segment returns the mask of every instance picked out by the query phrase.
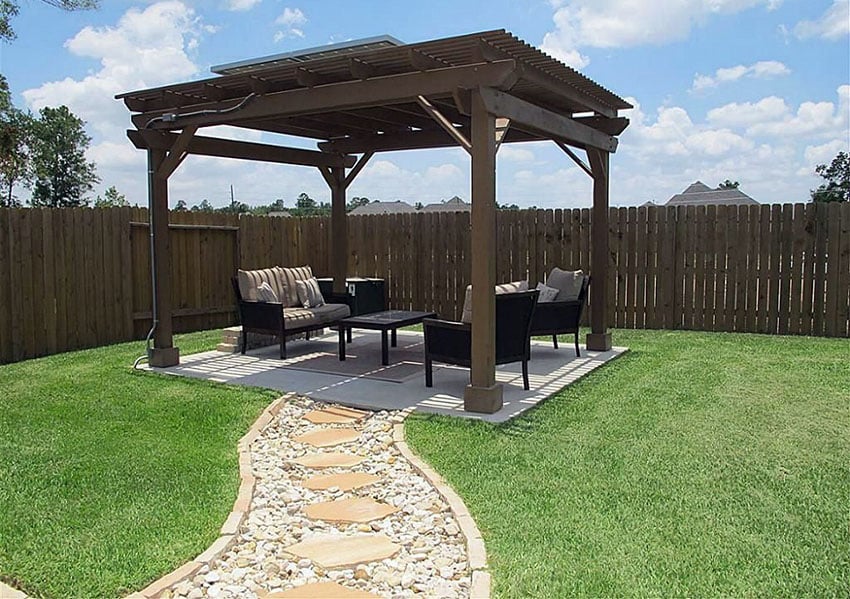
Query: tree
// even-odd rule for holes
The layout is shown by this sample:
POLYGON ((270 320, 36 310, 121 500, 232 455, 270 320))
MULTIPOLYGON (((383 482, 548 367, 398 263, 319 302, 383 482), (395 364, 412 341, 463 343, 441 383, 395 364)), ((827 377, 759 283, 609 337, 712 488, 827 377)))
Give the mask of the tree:
POLYGON ((363 205, 369 204, 370 200, 366 197, 353 197, 348 203, 346 207, 346 211, 349 212, 363 205))
MULTIPOLYGON (((19 14, 19 2, 15 0, 0 0, 0 41, 11 41, 15 39, 16 35, 10 23, 11 19, 19 14)), ((66 11, 85 10, 93 9, 99 7, 99 0, 40 0, 44 3, 61 9, 66 11)))
POLYGON ((129 203, 124 195, 118 192, 115 186, 110 186, 104 193, 102 198, 99 194, 94 203, 94 208, 126 207, 129 206, 129 203))
POLYGON ((44 107, 39 113, 39 118, 33 123, 32 146, 33 192, 30 202, 32 206, 61 207, 85 206, 89 202, 83 197, 99 181, 94 163, 86 161, 85 152, 91 140, 84 130, 84 122, 73 114, 65 105, 57 108, 44 107))
POLYGON ((186 201, 181 199, 176 204, 173 210, 176 211, 180 212, 184 212, 188 210, 187 204, 186 201))
POLYGON ((296 198, 296 208, 305 211, 310 211, 315 209, 317 204, 315 200, 310 197, 307 193, 303 192, 296 198))
POLYGON ((739 186, 739 182, 734 180, 734 182, 727 178, 724 182, 718 185, 718 189, 737 189, 739 186))
POLYGON ((207 199, 203 199, 201 203, 197 205, 192 206, 191 211, 195 212, 199 211, 206 212, 210 212, 214 211, 214 209, 207 199))
POLYGON ((13 194, 15 183, 24 182, 28 179, 30 173, 29 164, 29 150, 32 127, 32 118, 30 114, 14 107, 8 85, 4 76, 0 73, 0 182, 2 182, 3 192, 0 196, 0 206, 5 205, 11 207, 17 206, 21 204, 13 194))
POLYGON ((814 190, 811 191, 811 199, 815 202, 850 202, 850 153, 844 152, 839 152, 828 167, 824 164, 818 165, 814 171, 827 181, 814 190))

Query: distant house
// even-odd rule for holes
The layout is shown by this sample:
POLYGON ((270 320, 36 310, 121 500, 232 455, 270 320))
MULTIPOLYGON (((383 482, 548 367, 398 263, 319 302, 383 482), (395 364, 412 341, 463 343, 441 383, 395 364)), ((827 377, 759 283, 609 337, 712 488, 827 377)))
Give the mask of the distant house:
POLYGON ((375 201, 362 205, 356 208, 349 213, 351 215, 368 215, 387 214, 410 213, 417 211, 414 207, 402 201, 386 202, 375 201))
POLYGON ((449 200, 437 203, 428 204, 421 209, 422 212, 471 212, 471 203, 464 202, 461 198, 455 196, 449 200))
POLYGON ((267 216, 274 217, 291 217, 291 213, 288 211, 285 210, 281 211, 273 211, 268 213, 267 216))
POLYGON ((682 193, 673 196, 666 202, 666 206, 693 205, 758 205, 758 202, 736 188, 723 188, 711 189, 699 180, 686 188, 682 193))

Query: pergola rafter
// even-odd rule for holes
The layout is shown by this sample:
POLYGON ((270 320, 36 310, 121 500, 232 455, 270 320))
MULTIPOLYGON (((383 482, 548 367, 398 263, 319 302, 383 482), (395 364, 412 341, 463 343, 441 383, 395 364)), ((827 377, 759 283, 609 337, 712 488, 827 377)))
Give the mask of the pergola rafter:
POLYGON ((172 338, 169 269, 155 266, 168 262, 168 178, 189 154, 205 155, 317 167, 331 191, 331 268, 336 292, 343 290, 347 265, 346 191, 375 152, 460 146, 472 156, 472 239, 473 307, 471 383, 465 395, 466 409, 491 412, 501 407, 501 386, 495 382, 495 305, 493 289, 496 282, 495 187, 496 154, 501 144, 552 139, 593 178, 593 217, 591 273, 594 280, 589 349, 610 349, 606 307, 609 154, 617 150, 617 137, 629 123, 617 113, 632 106, 618 96, 501 29, 403 46, 395 43, 348 48, 345 52, 315 52, 307 58, 271 57, 261 63, 237 63, 219 68, 217 77, 119 95, 129 109, 136 129, 127 132, 136 147, 148 150, 149 160, 155 287, 154 309, 159 316, 150 363, 167 366, 180 360, 172 338), (317 140, 317 151, 196 135, 198 128, 226 125, 317 140), (588 163, 581 160, 571 148, 586 150, 588 163))

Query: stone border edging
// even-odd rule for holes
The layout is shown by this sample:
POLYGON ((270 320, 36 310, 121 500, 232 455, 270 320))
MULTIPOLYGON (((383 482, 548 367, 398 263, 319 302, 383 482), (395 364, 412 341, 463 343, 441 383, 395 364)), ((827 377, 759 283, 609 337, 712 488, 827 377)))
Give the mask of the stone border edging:
POLYGON ((279 412, 285 400, 298 394, 294 393, 286 393, 267 406, 245 435, 237 443, 239 470, 241 482, 233 508, 220 529, 220 536, 203 552, 191 561, 151 583, 143 589, 129 595, 124 599, 152 599, 160 595, 163 591, 184 580, 195 575, 203 566, 208 565, 225 552, 235 540, 239 527, 245 518, 250 507, 256 480, 253 474, 250 452, 250 446, 259 436, 263 428, 269 424, 279 412))
POLYGON ((28 596, 23 592, 8 585, 0 581, 0 596, 4 599, 27 599, 28 596))
POLYGON ((406 442, 405 438, 403 420, 413 411, 408 409, 403 411, 398 423, 393 426, 393 441, 402 455, 423 477, 427 479, 447 502, 455 515, 462 533, 467 541, 467 552, 471 576, 470 599, 490 599, 491 593, 491 576, 487 569, 487 558, 485 545, 479 530, 463 501, 449 484, 432 468, 414 453, 406 442))

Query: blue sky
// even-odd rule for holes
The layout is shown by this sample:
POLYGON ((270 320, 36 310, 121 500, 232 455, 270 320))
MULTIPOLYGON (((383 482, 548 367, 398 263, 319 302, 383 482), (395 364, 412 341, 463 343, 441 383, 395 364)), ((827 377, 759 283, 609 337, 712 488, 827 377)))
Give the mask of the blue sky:
MULTIPOLYGON (((636 105, 627 115, 633 120, 612 160, 611 204, 636 205, 649 200, 662 202, 698 179, 713 187, 726 178, 740 181, 742 190, 763 203, 805 201, 818 182, 813 167, 850 148, 850 12, 848 0, 546 0, 467 2, 432 0, 428 2, 228 0, 142 2, 103 0, 101 10, 66 14, 35 0, 22 0, 20 15, 12 22, 19 39, 0 46, 0 69, 9 81, 18 105, 36 109, 65 103, 85 120, 93 142, 88 156, 97 163, 103 187, 114 185, 133 202, 145 203, 144 153, 133 149, 124 135, 130 113, 112 96, 123 91, 209 76, 210 65, 387 33, 407 43, 501 27, 566 62, 636 105)), ((330 195, 316 169, 247 163, 191 157, 171 179, 171 201, 226 203, 232 184, 238 199, 254 205, 282 198, 290 205, 302 190, 323 201, 330 195)), ((469 199, 468 157, 460 149, 381 154, 373 158, 348 192, 374 199, 430 203, 456 195, 469 199)), ((498 158, 498 201, 525 206, 574 207, 591 205, 589 178, 550 143, 503 145, 498 158)), ((268 138, 262 140, 312 148, 312 141, 268 138)), ((255 139, 259 136, 223 130, 220 134, 255 139)))

